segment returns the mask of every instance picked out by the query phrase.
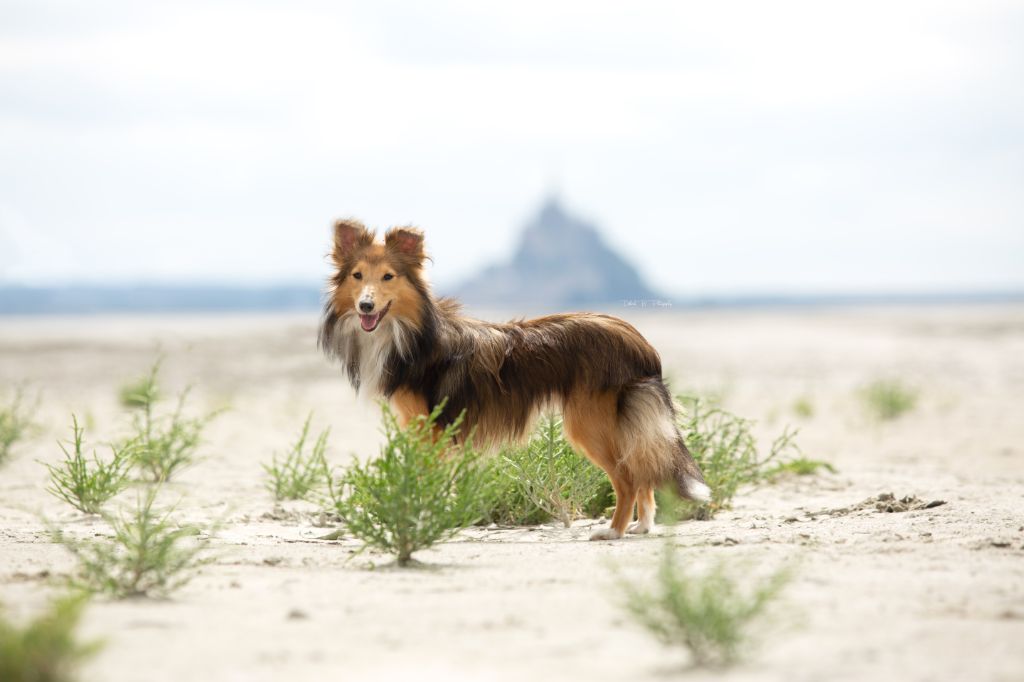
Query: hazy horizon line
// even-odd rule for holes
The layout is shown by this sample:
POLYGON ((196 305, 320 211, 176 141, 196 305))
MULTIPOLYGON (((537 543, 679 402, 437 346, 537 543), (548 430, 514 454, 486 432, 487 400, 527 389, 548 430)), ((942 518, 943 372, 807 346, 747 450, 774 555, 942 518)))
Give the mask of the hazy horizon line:
MULTIPOLYGON (((65 315, 218 312, 293 312, 320 310, 323 304, 325 287, 307 283, 251 285, 241 284, 171 284, 141 283, 137 284, 0 285, 0 315, 65 315)), ((622 298, 563 306, 567 308, 611 308, 627 310, 680 310, 743 308, 844 307, 863 305, 974 305, 1024 302, 1024 287, 976 290, 884 291, 846 291, 790 292, 766 290, 759 292, 707 292, 643 299, 622 298)), ((556 312, 530 302, 509 300, 504 306, 531 313, 556 312)), ((466 306, 476 310, 502 308, 502 302, 466 306)))
MULTIPOLYGON (((908 284, 854 285, 849 286, 767 285, 740 286, 733 288, 711 287, 703 289, 692 288, 684 291, 673 291, 652 287, 654 293, 662 297, 683 299, 698 296, 876 296, 987 295, 1024 294, 1024 282, 1000 284, 965 284, 961 283, 939 286, 927 284, 916 285, 908 284)), ((78 289, 99 291, 103 290, 156 289, 185 291, 203 289, 244 290, 252 291, 276 289, 313 288, 325 289, 329 281, 328 277, 321 278, 285 278, 264 280, 236 279, 139 279, 97 280, 89 279, 58 281, 44 284, 36 282, 17 281, 0 279, 0 290, 25 290, 48 291, 78 289)), ((449 295, 445 291, 458 288, 464 280, 456 279, 430 282, 431 289, 439 296, 449 295)))

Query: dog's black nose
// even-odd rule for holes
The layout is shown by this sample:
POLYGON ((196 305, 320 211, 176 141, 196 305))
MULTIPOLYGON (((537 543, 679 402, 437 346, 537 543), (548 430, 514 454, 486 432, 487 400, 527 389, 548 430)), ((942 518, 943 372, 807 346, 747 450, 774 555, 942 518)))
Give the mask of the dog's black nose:
POLYGON ((374 306, 373 302, 361 301, 358 305, 360 312, 368 314, 373 310, 374 306))

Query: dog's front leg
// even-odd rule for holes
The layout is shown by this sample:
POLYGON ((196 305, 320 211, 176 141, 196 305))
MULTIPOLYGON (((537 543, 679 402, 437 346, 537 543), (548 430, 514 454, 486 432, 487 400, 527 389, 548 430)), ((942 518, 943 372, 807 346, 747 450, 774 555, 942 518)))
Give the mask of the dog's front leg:
POLYGON ((404 430, 413 419, 420 416, 427 417, 430 413, 426 398, 414 392, 407 389, 399 389, 395 391, 390 400, 391 406, 397 417, 399 424, 404 430))

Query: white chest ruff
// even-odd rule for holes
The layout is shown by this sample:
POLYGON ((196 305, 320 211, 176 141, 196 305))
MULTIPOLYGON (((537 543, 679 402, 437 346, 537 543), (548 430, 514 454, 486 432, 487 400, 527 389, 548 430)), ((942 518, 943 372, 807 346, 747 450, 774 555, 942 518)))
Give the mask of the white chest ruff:
POLYGON ((383 396, 390 360, 393 354, 404 356, 408 351, 407 334, 402 324, 396 320, 385 318, 374 332, 366 332, 362 330, 356 317, 352 317, 346 324, 345 335, 351 335, 356 340, 358 376, 358 392, 360 396, 372 400, 383 396))

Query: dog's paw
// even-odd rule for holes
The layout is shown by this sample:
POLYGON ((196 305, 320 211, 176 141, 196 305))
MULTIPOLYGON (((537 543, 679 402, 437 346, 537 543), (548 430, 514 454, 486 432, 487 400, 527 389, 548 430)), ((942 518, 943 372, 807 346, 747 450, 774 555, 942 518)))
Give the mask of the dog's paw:
POLYGON ((634 523, 629 526, 626 532, 628 534, 639 534, 641 535, 650 533, 651 526, 638 521, 634 523))
POLYGON ((615 540, 622 537, 621 533, 609 527, 597 530, 590 537, 590 541, 609 540, 615 540))

